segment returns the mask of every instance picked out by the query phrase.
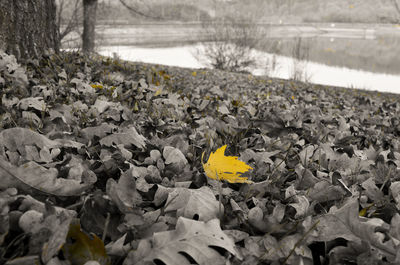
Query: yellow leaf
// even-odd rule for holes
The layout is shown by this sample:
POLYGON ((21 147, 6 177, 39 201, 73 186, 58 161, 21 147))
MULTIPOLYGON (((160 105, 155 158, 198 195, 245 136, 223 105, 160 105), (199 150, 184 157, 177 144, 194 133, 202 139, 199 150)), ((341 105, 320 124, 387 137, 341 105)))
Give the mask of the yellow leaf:
POLYGON ((163 89, 161 88, 160 88, 155 92, 154 96, 157 96, 161 94, 163 89))
POLYGON ((202 162, 203 168, 205 172, 208 177, 217 180, 225 180, 231 183, 254 183, 246 177, 239 177, 244 173, 253 168, 248 165, 242 161, 238 160, 238 157, 234 156, 225 156, 225 152, 227 145, 225 145, 210 154, 208 161, 204 165, 203 161, 204 151, 202 157, 202 162))
POLYGON ((91 87, 97 89, 102 89, 103 87, 103 85, 99 84, 92 84, 91 87))
POLYGON ((196 77, 197 76, 197 72, 195 71, 193 71, 192 74, 192 76, 196 77))
POLYGON ((136 100, 133 108, 133 112, 134 110, 135 112, 139 111, 139 107, 137 102, 136 100))
POLYGON ((367 211, 371 209, 374 205, 374 203, 371 203, 371 204, 364 208, 359 211, 359 216, 360 216, 364 217, 367 213, 367 211))
POLYGON ((103 241, 95 235, 89 236, 81 230, 79 222, 76 222, 72 224, 71 223, 67 237, 67 241, 62 248, 64 256, 72 265, 79 264, 84 264, 88 261, 93 260, 97 261, 101 265, 109 265, 110 261, 106 253, 103 241))
POLYGON ((240 100, 232 100, 231 103, 233 106, 238 107, 243 106, 243 102, 242 104, 240 100))
POLYGON ((367 208, 363 208, 363 209, 359 211, 359 216, 364 217, 365 216, 367 212, 367 208))

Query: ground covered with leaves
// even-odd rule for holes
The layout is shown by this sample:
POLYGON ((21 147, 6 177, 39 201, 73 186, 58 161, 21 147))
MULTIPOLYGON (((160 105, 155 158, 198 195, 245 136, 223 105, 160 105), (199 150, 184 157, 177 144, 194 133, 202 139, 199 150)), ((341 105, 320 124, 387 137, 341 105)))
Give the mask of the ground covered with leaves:
POLYGON ((87 58, 77 53, 51 55, 19 65, 13 57, 0 52, 0 263, 13 264, 243 264, 400 264, 400 141, 399 96, 358 90, 322 86, 212 70, 198 70, 124 62, 102 57, 87 58), (239 168, 253 169, 241 175, 239 168), (219 171, 224 178, 210 176, 219 171), (244 162, 238 166, 233 156, 244 162))

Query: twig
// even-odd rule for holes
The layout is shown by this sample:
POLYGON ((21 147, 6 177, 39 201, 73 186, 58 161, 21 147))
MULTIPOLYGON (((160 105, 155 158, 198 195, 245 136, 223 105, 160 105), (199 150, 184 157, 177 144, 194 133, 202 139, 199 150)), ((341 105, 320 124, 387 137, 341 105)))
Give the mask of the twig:
MULTIPOLYGON (((290 151, 293 145, 291 143, 286 152, 286 154, 284 160, 281 161, 277 164, 279 165, 274 166, 274 167, 270 175, 271 177, 272 178, 274 173, 275 173, 275 172, 283 162, 287 161, 289 155, 289 151, 290 151)), ((277 180, 277 178, 274 179, 271 179, 271 183, 275 183, 274 182, 272 182, 277 180)))
MULTIPOLYGON (((263 236, 258 242, 259 243, 263 240, 266 235, 270 235, 279 228, 284 226, 285 225, 289 224, 287 223, 278 223, 271 227, 271 231, 270 231, 263 236)), ((297 229, 297 225, 298 226, 300 221, 297 221, 295 226, 292 227, 292 228, 285 232, 282 238, 286 236, 297 229)), ((278 249, 283 253, 282 247, 283 247, 282 243, 278 243, 278 246, 273 249, 275 250, 270 253, 272 253, 276 252, 278 249)), ((264 254, 259 257, 258 256, 258 261, 260 261, 271 251, 267 249, 266 248, 266 252, 264 252, 264 254)))
POLYGON ((160 20, 164 19, 163 18, 158 16, 154 16, 147 14, 144 13, 135 8, 134 8, 127 4, 124 0, 120 0, 120 3, 130 11, 133 13, 134 13, 143 17, 155 19, 160 20))
POLYGON ((283 262, 285 264, 290 257, 294 252, 295 250, 308 234, 314 229, 315 229, 318 224, 319 224, 319 219, 299 240, 298 240, 292 249, 289 254, 285 259, 283 262))
POLYGON ((69 209, 73 209, 78 207, 84 204, 85 201, 79 201, 79 202, 72 204, 64 208, 69 209))
POLYGON ((102 241, 104 242, 106 238, 108 228, 110 221, 110 213, 107 213, 107 215, 105 223, 103 232, 102 237, 102 241))

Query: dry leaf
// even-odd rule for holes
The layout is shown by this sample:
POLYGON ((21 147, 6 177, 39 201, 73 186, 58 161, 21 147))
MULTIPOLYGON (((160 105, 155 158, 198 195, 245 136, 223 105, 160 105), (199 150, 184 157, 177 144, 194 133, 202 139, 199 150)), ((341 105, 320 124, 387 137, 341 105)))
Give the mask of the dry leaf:
POLYGON ((183 217, 179 217, 175 230, 154 233, 152 237, 140 240, 137 250, 130 252, 125 260, 124 265, 154 264, 153 262, 158 260, 163 264, 169 265, 178 264, 184 265, 194 264, 189 261, 192 260, 198 264, 226 264, 226 260, 216 249, 222 249, 237 257, 237 259, 242 260, 242 256, 237 250, 233 240, 222 231, 220 227, 220 223, 219 219, 213 219, 207 222, 197 221, 189 219, 183 217))
POLYGON ((79 222, 74 222, 76 223, 71 223, 69 231, 67 237, 67 243, 63 247, 63 253, 66 259, 69 260, 72 265, 84 264, 88 261, 94 260, 99 262, 102 265, 106 265, 110 264, 110 262, 105 249, 103 241, 95 235, 89 236, 81 230, 79 222))
MULTIPOLYGON (((212 219, 217 218, 219 212, 219 208, 218 202, 215 198, 211 189, 206 186, 204 186, 199 189, 178 188, 179 187, 168 189, 168 196, 166 204, 164 211, 168 213, 173 211, 176 212, 177 217, 181 216, 189 218, 193 220, 196 215, 200 221, 208 221, 212 219)), ((222 205, 222 212, 224 212, 224 208, 222 205)))
MULTIPOLYGON (((226 144, 215 151, 211 153, 208 160, 205 164, 203 163, 203 168, 207 176, 213 179, 220 180, 225 180, 231 183, 254 183, 246 177, 239 177, 244 173, 253 168, 248 165, 242 161, 238 160, 238 157, 234 156, 225 156, 225 150, 227 146, 226 144)), ((204 151, 202 157, 202 161, 203 161, 204 151)))
POLYGON ((22 191, 34 194, 38 193, 41 194, 45 193, 57 196, 79 196, 84 191, 91 187, 97 180, 96 175, 91 171, 85 171, 84 177, 77 179, 68 179, 60 177, 57 169, 53 168, 48 169, 41 165, 33 161, 28 162, 20 166, 16 166, 10 163, 2 156, 0 156, 0 180, 1 178, 0 188, 4 188, 15 187, 22 191))

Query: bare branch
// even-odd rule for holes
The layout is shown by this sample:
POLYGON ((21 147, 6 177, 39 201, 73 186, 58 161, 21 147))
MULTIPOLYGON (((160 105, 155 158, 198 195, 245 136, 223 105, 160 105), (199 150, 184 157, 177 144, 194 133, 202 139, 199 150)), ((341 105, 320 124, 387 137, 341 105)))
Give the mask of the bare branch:
POLYGON ((75 0, 74 5, 72 9, 72 13, 70 17, 67 22, 67 24, 63 31, 61 31, 61 24, 66 21, 64 21, 62 17, 62 13, 64 12, 65 4, 64 6, 65 2, 64 0, 60 2, 58 15, 58 19, 59 35, 61 41, 65 36, 74 31, 78 30, 80 21, 80 16, 78 15, 82 12, 80 12, 80 0, 75 0))
MULTIPOLYGON (((64 1, 60 1, 59 4, 57 15, 57 19, 58 31, 60 37, 61 23, 61 19, 62 21, 61 15, 63 11, 64 7, 64 1)), ((61 37, 60 38, 61 40, 61 37)))
POLYGON ((400 15, 400 8, 396 0, 391 0, 392 3, 396 10, 399 15, 400 15))
POLYGON ((144 17, 149 18, 160 20, 164 19, 163 18, 158 16, 152 16, 148 14, 146 14, 140 11, 136 8, 129 6, 131 5, 126 4, 124 0, 120 0, 121 4, 126 7, 130 12, 131 10, 131 12, 144 17))
POLYGON ((394 23, 399 23, 400 21, 400 7, 397 1, 398 0, 390 0, 390 2, 395 9, 397 13, 397 14, 396 22, 394 23))

